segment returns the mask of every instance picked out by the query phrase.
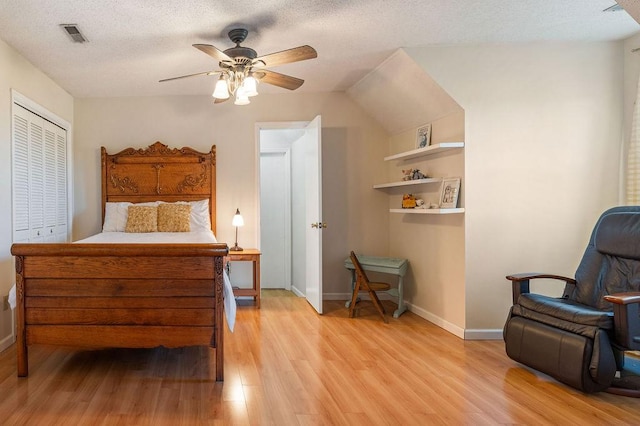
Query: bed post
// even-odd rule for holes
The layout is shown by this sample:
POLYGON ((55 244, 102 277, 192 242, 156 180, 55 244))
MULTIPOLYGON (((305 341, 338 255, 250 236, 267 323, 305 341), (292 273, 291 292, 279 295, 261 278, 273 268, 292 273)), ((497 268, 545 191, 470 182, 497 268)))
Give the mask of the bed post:
POLYGON ((224 346, 223 337, 224 333, 223 304, 223 278, 223 262, 224 258, 221 256, 214 256, 214 267, 215 307, 215 321, 214 334, 212 337, 213 341, 212 343, 215 348, 215 354, 216 360, 215 364, 216 374, 216 381, 224 381, 224 346))
POLYGON ((25 319, 24 276, 23 272, 24 264, 24 256, 15 256, 16 282, 16 296, 17 310, 16 314, 17 324, 16 338, 17 368, 19 377, 26 377, 28 374, 28 357, 26 337, 25 319))

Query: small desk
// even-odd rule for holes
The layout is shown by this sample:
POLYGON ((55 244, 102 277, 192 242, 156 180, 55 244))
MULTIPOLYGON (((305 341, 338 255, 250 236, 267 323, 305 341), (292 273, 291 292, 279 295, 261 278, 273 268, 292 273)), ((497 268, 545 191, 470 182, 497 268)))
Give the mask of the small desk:
POLYGON ((242 251, 229 251, 227 257, 229 261, 249 261, 253 263, 253 288, 233 288, 234 296, 249 296, 253 297, 257 308, 260 308, 260 297, 261 293, 260 286, 260 260, 261 252, 257 249, 245 249, 242 251))
MULTIPOLYGON (((399 276, 398 287, 390 289, 386 293, 398 298, 398 307, 394 312, 393 317, 398 318, 401 314, 407 310, 403 297, 403 278, 408 268, 408 260, 399 258, 378 257, 370 256, 358 255, 358 259, 365 271, 369 271, 385 273, 399 276)), ((344 262, 345 268, 351 270, 352 278, 351 282, 353 290, 355 284, 355 269, 349 257, 344 262)), ((346 301, 346 307, 349 307, 351 301, 346 301)))

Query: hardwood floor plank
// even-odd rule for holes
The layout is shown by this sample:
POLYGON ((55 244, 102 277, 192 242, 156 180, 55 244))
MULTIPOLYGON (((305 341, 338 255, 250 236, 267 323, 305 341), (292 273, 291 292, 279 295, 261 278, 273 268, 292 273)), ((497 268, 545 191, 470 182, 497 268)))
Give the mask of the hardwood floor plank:
MULTIPOLYGON (((225 383, 215 383, 215 352, 207 347, 136 349, 85 349, 36 345, 29 348, 30 376, 17 379, 15 346, 0 353, 0 422, 4 425, 208 425, 396 425, 517 424, 530 425, 583 424, 640 425, 640 400, 603 393, 583 394, 510 360, 506 355, 502 341, 464 341, 408 312, 384 324, 374 309, 363 303, 356 318, 349 318, 343 301, 325 301, 326 315, 318 316, 303 298, 271 296, 263 299, 259 310, 250 305, 239 307, 235 333, 226 332, 225 383)), ((387 312, 392 312, 395 305, 383 300, 387 312)))

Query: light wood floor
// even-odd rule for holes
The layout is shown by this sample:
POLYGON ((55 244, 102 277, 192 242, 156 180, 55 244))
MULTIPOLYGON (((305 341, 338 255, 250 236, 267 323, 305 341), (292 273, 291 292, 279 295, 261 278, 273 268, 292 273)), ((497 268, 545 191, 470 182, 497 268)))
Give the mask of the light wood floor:
MULTIPOLYGON (((502 341, 464 341, 410 313, 384 324, 371 307, 363 308, 357 318, 349 319, 343 302, 325 302, 326 314, 318 317, 304 299, 292 297, 266 297, 260 310, 245 306, 239 307, 235 333, 226 334, 225 383, 215 383, 213 365, 207 348, 132 350, 85 350, 36 346, 30 348, 30 377, 22 380, 16 377, 14 346, 0 354, 0 425, 186 425, 209 424, 299 425, 317 424, 332 425, 578 424, 640 424, 640 400, 607 394, 585 395, 522 367, 505 356, 502 341)), ((389 311, 394 305, 384 302, 389 311)))

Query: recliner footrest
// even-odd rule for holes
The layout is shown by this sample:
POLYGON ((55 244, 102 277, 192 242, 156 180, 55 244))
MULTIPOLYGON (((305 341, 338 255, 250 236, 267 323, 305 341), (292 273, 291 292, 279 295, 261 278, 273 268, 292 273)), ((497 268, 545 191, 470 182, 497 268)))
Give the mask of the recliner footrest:
POLYGON ((598 355, 592 359, 594 351, 594 341, 587 337, 562 330, 523 317, 511 316, 507 322, 504 333, 507 355, 512 359, 549 375, 559 381, 573 387, 589 393, 603 390, 611 386, 615 373, 615 364, 612 351, 606 333, 602 332, 597 335, 598 355), (606 343, 600 340, 606 338, 606 343))

